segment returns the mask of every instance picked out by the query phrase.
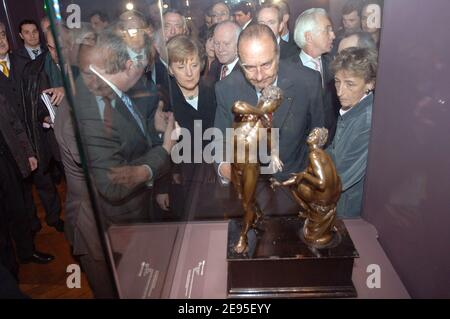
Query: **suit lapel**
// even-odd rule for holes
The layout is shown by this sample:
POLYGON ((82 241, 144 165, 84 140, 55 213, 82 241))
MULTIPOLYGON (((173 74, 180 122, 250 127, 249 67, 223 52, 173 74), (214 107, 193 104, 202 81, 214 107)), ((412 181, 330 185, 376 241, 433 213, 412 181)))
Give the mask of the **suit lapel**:
MULTIPOLYGON (((129 122, 130 126, 134 128, 144 139, 146 137, 140 128, 139 125, 134 118, 120 97, 116 94, 115 95, 116 101, 115 108, 126 121, 129 122)), ((146 124, 144 120, 143 120, 141 115, 141 120, 144 127, 144 131, 146 131, 146 124)), ((138 110, 135 111, 139 112, 138 110)))
POLYGON ((283 94, 283 100, 281 105, 279 109, 274 113, 273 122, 274 127, 282 128, 285 120, 293 103, 293 97, 291 93, 291 88, 292 90, 293 85, 292 81, 286 77, 286 73, 284 69, 284 65, 280 64, 280 67, 278 75, 278 81, 277 86, 282 90, 283 94))
POLYGON ((256 106, 258 102, 258 99, 256 91, 253 85, 248 82, 245 78, 243 74, 243 71, 240 71, 240 75, 242 78, 243 85, 240 85, 240 100, 242 100, 247 102, 254 106, 256 106))

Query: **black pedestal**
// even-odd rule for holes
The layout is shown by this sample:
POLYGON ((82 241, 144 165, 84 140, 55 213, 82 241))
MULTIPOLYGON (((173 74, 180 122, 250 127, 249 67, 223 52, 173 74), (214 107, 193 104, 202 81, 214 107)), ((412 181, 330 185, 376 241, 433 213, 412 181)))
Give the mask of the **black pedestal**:
POLYGON ((272 298, 276 297, 287 298, 342 297, 356 297, 356 291, 352 282, 352 272, 354 260, 358 255, 353 243, 343 223, 339 221, 337 226, 340 230, 341 238, 340 244, 333 248, 323 249, 308 248, 300 238, 299 232, 303 226, 303 221, 296 217, 267 218, 257 225, 257 229, 249 231, 249 248, 246 254, 237 254, 233 248, 238 239, 241 228, 240 220, 230 220, 228 231, 228 249, 227 253, 228 271, 228 297, 235 298, 272 298))

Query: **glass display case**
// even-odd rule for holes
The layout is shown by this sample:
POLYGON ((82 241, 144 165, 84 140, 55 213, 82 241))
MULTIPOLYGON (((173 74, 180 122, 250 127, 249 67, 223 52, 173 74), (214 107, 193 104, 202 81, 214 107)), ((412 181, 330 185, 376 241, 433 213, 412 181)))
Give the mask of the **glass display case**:
MULTIPOLYGON (((221 76, 220 64, 215 61, 214 48, 223 45, 212 39, 211 23, 234 17, 243 28, 250 20, 240 20, 266 1, 249 1, 244 5, 250 9, 232 10, 239 1, 226 1, 217 7, 209 0, 58 1, 45 0, 45 9, 50 19, 49 31, 44 30, 53 61, 60 73, 67 97, 55 110, 54 127, 67 177, 66 235, 88 276, 96 297, 145 298, 226 298, 229 292, 227 282, 228 220, 242 218, 243 210, 241 200, 233 188, 218 173, 220 161, 214 160, 214 135, 207 131, 214 126, 216 103, 214 84, 221 76)), ((388 268, 391 264, 377 243, 375 231, 364 220, 344 222, 357 248, 350 252, 360 258, 353 267, 353 282, 360 297, 369 296, 370 292, 365 284, 366 272, 373 256, 388 268), (370 236, 361 236, 361 229, 365 229, 370 236)), ((286 189, 272 190, 268 178, 260 177, 255 190, 258 205, 266 218, 292 217, 298 214, 298 205, 286 189)), ((301 11, 314 6, 323 7, 336 16, 338 10, 327 1, 291 2, 290 30, 292 39, 295 19, 301 11)), ((391 275, 393 296, 408 296, 393 269, 391 275)), ((379 295, 389 296, 388 288, 379 295)), ((302 258, 293 254, 288 258, 302 258)))

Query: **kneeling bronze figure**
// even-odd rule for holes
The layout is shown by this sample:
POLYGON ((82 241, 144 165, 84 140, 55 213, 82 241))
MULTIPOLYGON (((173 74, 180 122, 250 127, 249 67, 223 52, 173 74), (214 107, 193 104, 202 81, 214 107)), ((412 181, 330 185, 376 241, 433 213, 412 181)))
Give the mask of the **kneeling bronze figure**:
POLYGON ((326 248, 332 245, 336 245, 336 235, 338 231, 335 226, 336 216, 336 206, 341 194, 342 186, 334 164, 331 158, 322 148, 326 142, 328 137, 328 131, 324 128, 314 128, 308 136, 307 142, 309 147, 309 163, 307 168, 302 172, 294 174, 291 178, 283 182, 272 179, 272 187, 287 186, 291 187, 292 194, 300 207, 300 217, 305 218, 302 235, 301 237, 307 245, 316 248, 326 248))

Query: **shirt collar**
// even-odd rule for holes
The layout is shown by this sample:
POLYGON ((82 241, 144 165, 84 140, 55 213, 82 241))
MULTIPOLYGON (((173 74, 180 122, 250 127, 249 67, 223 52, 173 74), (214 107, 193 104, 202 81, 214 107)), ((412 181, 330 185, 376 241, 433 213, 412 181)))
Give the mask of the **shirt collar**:
POLYGON ((129 55, 131 59, 131 60, 135 61, 136 59, 136 57, 141 56, 141 60, 144 60, 144 62, 147 58, 145 50, 143 48, 140 52, 136 52, 132 49, 128 47, 127 46, 127 50, 129 55))
POLYGON ((300 59, 303 61, 310 61, 314 60, 315 61, 319 61, 320 63, 321 59, 321 56, 317 57, 319 58, 314 58, 309 55, 303 50, 301 50, 300 55, 300 59))
POLYGON ((242 31, 243 30, 251 23, 253 19, 251 19, 242 27, 242 31))
POLYGON ((6 61, 9 66, 10 62, 9 53, 7 53, 5 57, 6 58, 0 59, 0 61, 6 61))
POLYGON ((358 103, 357 103, 352 107, 346 110, 344 110, 340 109, 339 112, 341 117, 345 115, 347 113, 354 109, 356 105, 357 106, 358 105, 369 96, 373 93, 368 93, 370 94, 366 94, 362 97, 358 103))
POLYGON ((234 61, 226 65, 228 68, 228 73, 227 75, 232 72, 232 71, 237 63, 239 59, 237 57, 234 61))
POLYGON ((285 42, 289 42, 290 33, 288 32, 283 36, 281 37, 285 42))

